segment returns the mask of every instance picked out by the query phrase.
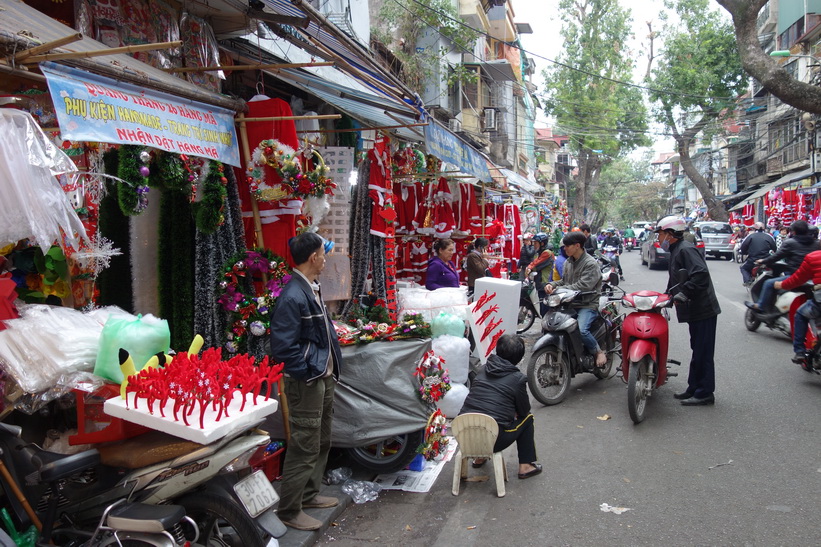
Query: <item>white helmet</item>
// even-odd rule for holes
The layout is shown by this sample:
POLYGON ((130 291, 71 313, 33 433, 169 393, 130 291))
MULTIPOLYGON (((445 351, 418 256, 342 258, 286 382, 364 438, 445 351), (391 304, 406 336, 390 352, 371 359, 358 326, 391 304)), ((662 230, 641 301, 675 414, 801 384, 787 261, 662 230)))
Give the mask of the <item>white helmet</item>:
POLYGON ((688 226, 686 222, 683 218, 675 216, 667 216, 658 221, 655 232, 665 231, 682 232, 686 230, 688 226))

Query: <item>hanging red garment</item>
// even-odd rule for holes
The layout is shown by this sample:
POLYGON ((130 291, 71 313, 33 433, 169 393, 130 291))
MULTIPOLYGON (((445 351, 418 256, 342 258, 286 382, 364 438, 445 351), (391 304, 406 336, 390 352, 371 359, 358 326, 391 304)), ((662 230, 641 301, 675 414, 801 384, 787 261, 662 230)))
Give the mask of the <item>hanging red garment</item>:
POLYGON ((389 231, 388 227, 396 220, 396 212, 393 206, 393 199, 390 150, 389 139, 383 138, 375 141, 373 149, 368 151, 368 158, 371 162, 368 188, 372 206, 370 234, 381 237, 387 237, 389 231))
POLYGON ((412 223, 414 230, 417 234, 428 235, 433 235, 435 231, 433 214, 434 214, 433 196, 436 186, 432 183, 428 183, 422 186, 422 191, 418 193, 419 201, 417 208, 416 215, 412 223))
POLYGON ((396 230, 397 234, 409 234, 414 233, 413 220, 416 216, 418 201, 417 190, 421 185, 418 183, 394 182, 393 186, 394 196, 394 206, 397 212, 397 226, 396 230))
POLYGON ((440 176, 434 196, 434 208, 433 215, 434 235, 439 238, 449 238, 455 228, 455 221, 451 204, 452 200, 452 195, 446 178, 440 176))
MULTIPOLYGON (((301 210, 302 200, 286 200, 277 202, 258 202, 264 245, 274 253, 288 259, 293 266, 287 241, 296 234, 296 220, 301 210)), ((294 120, 245 122, 249 148, 252 154, 262 140, 275 139, 295 149, 299 146, 294 120)), ((250 190, 247 180, 247 168, 242 175, 238 176, 238 191, 241 203, 246 244, 249 249, 256 246, 255 233, 250 190)), ((277 98, 261 100, 252 100, 247 103, 249 109, 247 117, 275 117, 292 116, 291 106, 286 102, 277 98)), ((272 168, 264 166, 266 180, 270 185, 280 180, 272 168)))
POLYGON ((417 283, 424 285, 425 281, 425 276, 427 269, 429 258, 429 248, 425 241, 421 240, 417 240, 409 242, 410 250, 410 257, 412 276, 417 283))
POLYGON ((513 259, 514 271, 516 271, 516 265, 520 256, 521 246, 520 242, 522 234, 521 225, 521 217, 518 205, 512 204, 504 204, 504 221, 507 229, 506 233, 505 250, 504 256, 509 259, 513 259))

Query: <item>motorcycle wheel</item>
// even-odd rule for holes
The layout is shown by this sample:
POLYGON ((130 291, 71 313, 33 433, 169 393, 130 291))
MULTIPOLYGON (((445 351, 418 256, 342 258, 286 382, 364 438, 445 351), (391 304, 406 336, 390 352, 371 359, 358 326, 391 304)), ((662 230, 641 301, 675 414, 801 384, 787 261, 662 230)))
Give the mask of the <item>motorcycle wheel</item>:
POLYGON ((347 454, 355 461, 364 467, 380 473, 388 473, 400 470, 407 466, 416 455, 416 451, 424 439, 424 429, 392 437, 367 446, 350 448, 346 449, 347 454))
POLYGON ((551 346, 542 349, 532 355, 527 368, 528 385, 531 392, 536 399, 544 405, 554 405, 562 402, 569 391, 571 376, 569 362, 558 348, 551 346))
POLYGON ((748 331, 754 332, 758 329, 761 324, 761 321, 757 319, 753 311, 749 309, 747 309, 744 316, 744 324, 748 331))
MULTIPOLYGON (((199 539, 197 544, 209 547, 262 547, 266 545, 254 520, 236 503, 211 494, 200 492, 195 495, 189 495, 174 502, 184 507, 188 517, 192 518, 199 528, 199 539)), ((189 524, 183 524, 183 529, 188 540, 193 540, 194 534, 189 524)))
POLYGON ((650 388, 649 384, 650 380, 648 374, 651 364, 649 357, 644 357, 640 362, 630 362, 629 366, 628 391, 628 408, 631 419, 635 424, 639 424, 644 420, 647 401, 647 393, 650 388))
POLYGON ((606 379, 610 378, 613 367, 614 358, 614 354, 608 351, 607 356, 607 361, 604 367, 594 367, 593 374, 599 379, 606 379))
POLYGON ((518 315, 517 334, 522 334, 530 329, 534 323, 536 315, 534 311, 531 307, 524 304, 519 305, 518 315))

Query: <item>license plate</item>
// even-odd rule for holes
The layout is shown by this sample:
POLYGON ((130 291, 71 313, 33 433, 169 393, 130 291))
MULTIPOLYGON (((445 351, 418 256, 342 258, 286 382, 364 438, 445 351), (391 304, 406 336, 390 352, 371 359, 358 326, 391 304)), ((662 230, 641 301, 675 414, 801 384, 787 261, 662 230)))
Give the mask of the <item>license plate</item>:
POLYGON ((251 517, 256 517, 271 507, 277 502, 279 498, 274 488, 263 472, 259 470, 244 478, 234 485, 234 490, 247 511, 251 517))

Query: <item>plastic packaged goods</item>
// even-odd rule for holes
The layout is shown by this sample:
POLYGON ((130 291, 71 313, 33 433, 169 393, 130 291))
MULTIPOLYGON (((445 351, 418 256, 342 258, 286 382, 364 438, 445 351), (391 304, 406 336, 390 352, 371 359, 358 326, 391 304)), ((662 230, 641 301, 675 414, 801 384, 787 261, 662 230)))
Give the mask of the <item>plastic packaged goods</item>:
POLYGON ((464 384, 455 384, 455 383, 451 385, 451 389, 437 402, 437 406, 448 419, 454 419, 459 413, 470 390, 464 384))
POLYGON ((449 335, 459 337, 464 337, 465 331, 465 322, 463 317, 458 315, 444 312, 440 312, 431 322, 432 337, 436 338, 443 335, 449 335))
POLYGON ((99 309, 87 314, 70 308, 33 304, 20 306, 20 318, 6 321, 7 330, 0 331, 0 365, 10 379, 17 383, 24 392, 40 393, 60 385, 70 390, 71 376, 76 372, 92 372, 97 355, 100 337, 104 322, 110 317, 135 317, 116 307, 99 309))
POLYGON ((426 289, 416 288, 399 289, 397 297, 400 311, 399 316, 406 314, 421 314, 426 321, 430 322, 439 314, 443 312, 455 315, 463 319, 467 319, 467 287, 459 287, 457 288, 442 288, 431 292, 426 289))
POLYGON ((470 347, 470 343, 466 338, 449 335, 442 335, 433 339, 432 344, 432 350, 445 360, 444 367, 449 370, 449 375, 452 385, 457 384, 464 384, 468 381, 470 347))

